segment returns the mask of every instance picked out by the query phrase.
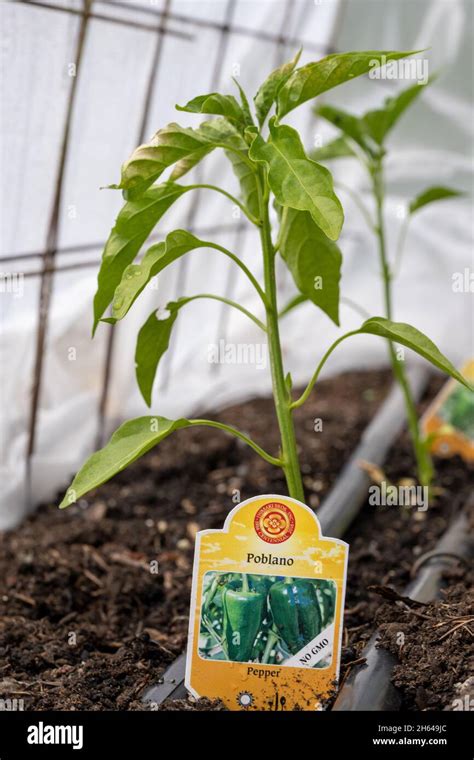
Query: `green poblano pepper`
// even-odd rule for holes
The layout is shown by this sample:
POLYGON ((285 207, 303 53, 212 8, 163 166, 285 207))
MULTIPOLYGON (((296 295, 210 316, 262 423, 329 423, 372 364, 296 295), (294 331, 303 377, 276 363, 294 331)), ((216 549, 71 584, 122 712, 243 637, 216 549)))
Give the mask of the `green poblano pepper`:
POLYGON ((264 593, 248 590, 248 583, 246 589, 243 585, 242 591, 229 586, 224 589, 223 595, 224 617, 224 634, 227 644, 227 650, 230 661, 245 662, 250 660, 255 640, 261 625, 266 597, 264 593))
POLYGON ((275 626, 292 654, 295 654, 314 638, 322 629, 321 613, 314 585, 308 581, 288 578, 283 581, 277 581, 270 589, 270 606, 275 626))

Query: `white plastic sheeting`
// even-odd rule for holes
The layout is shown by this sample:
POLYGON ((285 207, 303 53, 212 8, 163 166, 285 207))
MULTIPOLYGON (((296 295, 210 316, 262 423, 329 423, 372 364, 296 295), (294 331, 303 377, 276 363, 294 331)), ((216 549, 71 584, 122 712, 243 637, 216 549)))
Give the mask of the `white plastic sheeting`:
MULTIPOLYGON (((283 45, 269 38, 281 35, 306 42, 302 62, 322 57, 328 44, 340 49, 426 49, 431 71, 440 71, 439 79, 403 119, 390 143, 388 228, 393 251, 406 202, 429 184, 446 184, 472 191, 472 75, 471 58, 472 2, 459 0, 318 0, 173 0, 167 27, 186 36, 164 35, 146 131, 149 135, 172 119, 193 126, 199 118, 176 112, 173 105, 216 87, 231 92, 233 74, 250 95, 274 66, 295 54, 298 44, 283 45)), ((31 464, 31 493, 34 504, 53 496, 96 445, 108 325, 101 325, 94 341, 90 341, 91 309, 101 248, 122 202, 119 193, 99 188, 118 179, 120 165, 136 144, 158 34, 153 29, 164 2, 142 0, 127 4, 93 2, 93 13, 133 21, 135 26, 94 18, 89 21, 74 110, 60 205, 57 268, 92 262, 90 267, 59 271, 54 276, 41 381, 36 442, 31 464)), ((22 3, 4 3, 1 8, 4 40, 2 46, 2 257, 45 250, 80 16, 22 3)), ((396 316, 425 330, 456 363, 472 351, 470 294, 453 292, 452 275, 471 266, 472 202, 467 198, 428 207, 412 222, 402 272, 396 286, 396 316)), ((153 411, 166 416, 188 415, 270 390, 269 370, 251 364, 210 364, 209 345, 261 343, 259 332, 245 317, 215 302, 196 301, 181 312, 155 388, 153 411)), ((38 312, 39 276, 41 259, 32 257, 0 264, 8 285, 1 294, 1 460, 0 528, 13 526, 27 510, 26 457, 38 312)), ((136 332, 153 309, 178 296, 206 291, 226 295, 257 312, 260 304, 239 269, 216 251, 194 251, 159 277, 117 327, 106 410, 106 433, 124 418, 147 413, 133 378, 136 332)), ((170 209, 160 224, 159 235, 191 222, 197 234, 235 250, 258 277, 262 274, 256 232, 240 230, 231 203, 211 191, 200 191, 197 208, 190 192, 170 209), (223 230, 207 231, 218 223, 223 230)), ((376 315, 382 311, 375 245, 349 197, 340 191, 347 215, 341 245, 344 255, 342 293, 376 315)), ((297 385, 308 379, 318 359, 340 331, 312 305, 302 306, 287 318, 282 328, 284 360, 297 385)), ((408 83, 360 79, 329 93, 326 100, 361 113, 408 83)), ((386 364, 386 348, 380 339, 357 337, 332 356, 326 372, 386 364)), ((219 183, 237 193, 236 181, 224 157, 215 153, 184 181, 219 183)), ((307 146, 332 137, 331 128, 313 118, 309 103, 288 120, 302 130, 307 146)), ((367 195, 367 179, 352 161, 333 162, 335 178, 356 188, 362 199, 367 195)), ((278 274, 281 303, 295 293, 291 278, 281 265, 278 274)), ((345 305, 341 306, 342 330, 353 329, 361 319, 345 305)), ((80 0, 49 1, 51 5, 81 9, 80 0)))

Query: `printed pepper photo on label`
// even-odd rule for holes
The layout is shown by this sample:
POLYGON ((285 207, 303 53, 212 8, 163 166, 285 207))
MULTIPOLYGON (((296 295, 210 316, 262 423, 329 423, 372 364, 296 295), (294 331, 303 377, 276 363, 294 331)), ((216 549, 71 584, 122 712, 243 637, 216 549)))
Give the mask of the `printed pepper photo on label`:
POLYGON ((303 646, 311 641, 321 630, 322 625, 320 609, 314 586, 310 581, 287 579, 275 583, 270 590, 270 604, 275 625, 292 654, 296 654, 303 646))
MULTIPOLYGON (((209 572, 205 574, 200 626, 199 651, 200 656, 207 659, 235 662, 256 662, 282 665, 316 639, 333 621, 335 605, 335 587, 333 581, 238 573, 223 573, 209 572)), ((317 665, 323 667, 327 658, 317 665)))

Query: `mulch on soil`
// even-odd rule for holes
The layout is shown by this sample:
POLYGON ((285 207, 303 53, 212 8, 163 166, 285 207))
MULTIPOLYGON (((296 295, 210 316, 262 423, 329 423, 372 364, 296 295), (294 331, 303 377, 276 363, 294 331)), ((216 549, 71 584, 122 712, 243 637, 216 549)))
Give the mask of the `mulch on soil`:
MULTIPOLYGON (((60 512, 55 504, 44 505, 17 529, 0 535, 0 697, 24 699, 25 709, 106 710, 143 709, 140 696, 186 646, 194 539, 197 530, 221 527, 237 492, 242 500, 258 493, 287 492, 281 474, 240 443, 212 430, 204 428, 178 432, 141 460, 74 506, 60 512)), ((373 630, 375 617, 388 607, 396 625, 403 625, 407 641, 396 676, 408 709, 420 709, 420 697, 408 675, 416 665, 408 660, 412 620, 367 590, 367 586, 389 584, 401 591, 409 580, 410 570, 419 555, 433 547, 452 517, 467 499, 470 478, 465 464, 456 459, 438 463, 439 498, 427 513, 397 508, 365 507, 346 538, 351 544, 341 676, 357 657, 373 630)), ((360 436, 386 394, 390 381, 387 372, 351 372, 321 383, 304 409, 297 410, 296 421, 308 504, 316 510, 359 441, 360 436), (314 433, 314 418, 323 419, 323 432, 314 433)), ((229 408, 214 417, 248 432, 269 451, 276 451, 278 434, 270 399, 258 399, 229 408)), ((407 438, 401 437, 390 457, 385 470, 392 483, 414 473, 407 438)), ((431 683, 425 678, 423 685, 426 705, 441 709, 452 702, 456 680, 431 683)), ((467 614, 468 599, 458 572, 456 614, 467 614)), ((433 633, 418 625, 413 633, 419 646, 433 633)), ((453 646, 457 679, 464 676, 459 664, 465 650, 453 646)), ((209 704, 180 704, 169 708, 209 709, 209 704)), ((438 377, 432 383, 426 398, 431 398, 441 384, 438 377)))

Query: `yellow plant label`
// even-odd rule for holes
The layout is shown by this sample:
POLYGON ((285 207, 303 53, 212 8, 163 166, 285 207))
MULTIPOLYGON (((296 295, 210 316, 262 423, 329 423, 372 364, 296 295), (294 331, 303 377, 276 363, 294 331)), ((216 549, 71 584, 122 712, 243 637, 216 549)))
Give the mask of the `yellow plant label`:
POLYGON ((320 526, 314 512, 301 502, 285 496, 263 495, 246 500, 230 512, 222 530, 205 530, 198 533, 196 539, 185 686, 196 697, 220 698, 230 710, 317 710, 323 708, 338 679, 348 552, 348 546, 344 541, 322 536, 320 526))
MULTIPOLYGON (((474 393, 464 386, 460 385, 456 380, 452 379, 447 382, 431 404, 421 421, 423 432, 428 436, 431 443, 430 447, 433 453, 441 457, 448 457, 458 454, 468 462, 474 462, 474 393)), ((460 372, 472 383, 474 383, 474 359, 466 363, 460 372)))

